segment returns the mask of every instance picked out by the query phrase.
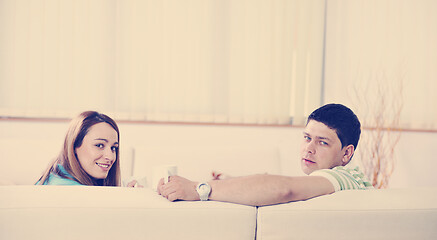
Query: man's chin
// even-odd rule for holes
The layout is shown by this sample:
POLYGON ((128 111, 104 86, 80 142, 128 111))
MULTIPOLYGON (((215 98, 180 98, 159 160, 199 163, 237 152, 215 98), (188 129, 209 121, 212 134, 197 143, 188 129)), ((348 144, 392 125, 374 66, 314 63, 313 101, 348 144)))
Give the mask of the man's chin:
POLYGON ((308 175, 317 170, 318 170, 316 165, 315 167, 315 163, 311 163, 305 162, 305 161, 304 159, 301 163, 301 168, 303 172, 307 175, 308 175))
POLYGON ((304 174, 305 173, 307 175, 311 174, 314 170, 315 169, 311 169, 303 165, 302 167, 301 165, 301 168, 304 174))

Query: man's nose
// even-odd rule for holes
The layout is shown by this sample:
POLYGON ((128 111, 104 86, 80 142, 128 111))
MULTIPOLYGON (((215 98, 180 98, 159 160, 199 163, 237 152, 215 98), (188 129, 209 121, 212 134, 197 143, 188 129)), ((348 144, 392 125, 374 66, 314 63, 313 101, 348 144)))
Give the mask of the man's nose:
POLYGON ((311 141, 307 143, 305 148, 306 152, 313 154, 315 154, 315 145, 314 141, 311 140, 311 141))

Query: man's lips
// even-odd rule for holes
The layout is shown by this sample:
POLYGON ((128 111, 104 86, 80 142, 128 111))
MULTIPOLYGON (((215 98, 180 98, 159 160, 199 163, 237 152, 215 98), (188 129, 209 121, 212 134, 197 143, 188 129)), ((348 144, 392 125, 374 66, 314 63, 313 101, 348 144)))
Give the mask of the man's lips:
POLYGON ((302 158, 303 161, 308 164, 315 163, 314 161, 310 160, 311 159, 302 158))

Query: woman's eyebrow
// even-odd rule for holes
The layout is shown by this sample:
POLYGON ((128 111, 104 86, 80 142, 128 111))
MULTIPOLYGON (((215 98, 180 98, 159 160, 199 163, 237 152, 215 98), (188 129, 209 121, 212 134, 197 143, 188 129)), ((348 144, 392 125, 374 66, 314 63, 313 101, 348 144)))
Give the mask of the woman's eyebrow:
POLYGON ((108 143, 109 141, 107 139, 101 138, 97 138, 94 140, 99 140, 104 141, 108 143))
MULTIPOLYGON (((107 143, 108 143, 110 142, 106 139, 102 138, 97 138, 94 140, 105 141, 107 143)), ((119 143, 118 142, 114 142, 113 145, 119 145, 119 143)))

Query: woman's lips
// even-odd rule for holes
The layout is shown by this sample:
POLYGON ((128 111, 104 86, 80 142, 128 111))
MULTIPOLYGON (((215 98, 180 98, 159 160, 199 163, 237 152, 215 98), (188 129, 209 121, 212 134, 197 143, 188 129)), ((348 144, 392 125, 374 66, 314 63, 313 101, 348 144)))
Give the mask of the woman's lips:
POLYGON ((111 166, 111 164, 96 163, 96 165, 100 167, 103 171, 109 171, 109 170, 111 166))

